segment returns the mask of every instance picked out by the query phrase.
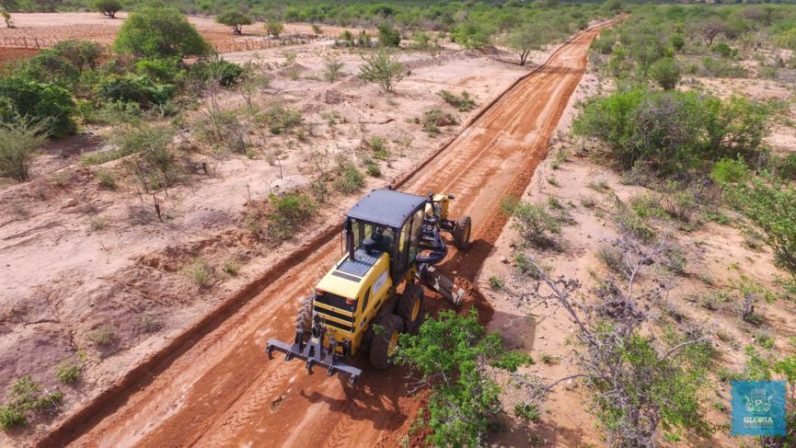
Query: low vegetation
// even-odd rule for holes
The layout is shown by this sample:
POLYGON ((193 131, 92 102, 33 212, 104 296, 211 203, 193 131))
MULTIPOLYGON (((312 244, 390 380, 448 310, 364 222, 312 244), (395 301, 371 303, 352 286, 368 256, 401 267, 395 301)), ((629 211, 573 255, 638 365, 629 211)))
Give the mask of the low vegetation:
POLYGON ((465 112, 473 110, 476 106, 476 103, 467 91, 462 91, 460 96, 446 90, 441 90, 439 94, 445 102, 452 106, 461 112, 465 112))
POLYGON ((63 402, 63 393, 57 390, 53 391, 43 391, 41 386, 29 376, 24 376, 13 383, 7 394, 7 402, 0 407, 0 429, 6 432, 17 427, 26 426, 31 419, 56 414, 59 410, 63 402))
POLYGON ((0 123, 0 176, 9 177, 21 182, 28 180, 30 176, 30 166, 35 152, 46 140, 46 126, 39 124, 34 124, 23 120, 16 123, 0 123))
POLYGON ((475 310, 466 316, 450 311, 442 311, 437 318, 426 321, 421 327, 417 335, 402 334, 397 356, 400 362, 413 368, 420 375, 409 388, 428 387, 432 390, 427 408, 428 414, 420 415, 416 424, 431 431, 426 441, 436 446, 481 446, 490 426, 501 410, 499 398, 501 389, 494 377, 493 368, 513 372, 523 365, 532 364, 532 359, 526 355, 506 350, 499 336, 494 333, 487 333, 484 327, 480 325, 475 310))
POLYGON ((394 89, 394 84, 402 79, 405 74, 405 67, 394 55, 385 50, 381 50, 370 55, 366 54, 362 56, 364 63, 361 67, 359 77, 365 81, 379 84, 384 92, 392 93, 394 89))

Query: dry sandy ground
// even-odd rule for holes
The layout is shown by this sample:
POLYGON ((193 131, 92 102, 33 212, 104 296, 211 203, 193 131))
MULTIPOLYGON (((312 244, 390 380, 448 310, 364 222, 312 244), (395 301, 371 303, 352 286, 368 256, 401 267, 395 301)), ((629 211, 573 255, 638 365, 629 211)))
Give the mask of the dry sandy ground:
MULTIPOLYGON (((411 121, 429 107, 439 107, 458 116, 461 124, 529 69, 496 61, 480 54, 445 50, 438 54, 410 52, 401 55, 412 73, 397 85, 396 95, 383 95, 375 85, 366 85, 354 77, 361 59, 358 55, 315 44, 295 48, 297 63, 287 63, 284 51, 275 49, 228 55, 237 62, 252 61, 273 79, 269 88, 258 92, 255 102, 262 109, 277 103, 302 110, 307 135, 303 141, 295 136, 271 136, 259 129, 252 129, 250 157, 214 152, 188 132, 199 111, 187 119, 189 125, 178 132, 181 146, 194 147, 192 159, 207 162, 210 174, 191 174, 187 182, 158 195, 164 215, 163 223, 155 218, 151 197, 139 195, 117 160, 98 167, 84 167, 79 163, 81 154, 110 148, 102 139, 116 130, 90 127, 84 135, 50 145, 33 165, 33 182, 4 186, 0 192, 0 249, 2 285, 0 292, 0 391, 22 375, 29 374, 47 389, 58 387, 65 392, 67 410, 85 402, 214 307, 219 301, 248 282, 301 241, 312 237, 315 225, 338 220, 356 198, 336 196, 294 241, 278 247, 258 242, 249 235, 244 217, 247 202, 263 203, 269 194, 307 185, 318 168, 311 161, 319 152, 328 151, 330 164, 336 156, 360 164, 362 140, 381 135, 388 143, 390 159, 382 164, 382 178, 368 178, 366 189, 383 185, 448 139, 459 127, 444 128, 440 136, 430 137, 411 121), (436 93, 442 88, 457 92, 465 89, 476 97, 480 108, 462 115, 444 103, 436 93), (333 84, 317 80, 325 57, 333 53, 345 63, 345 77, 333 84), (83 375, 77 387, 58 385, 53 375, 61 362, 83 364, 83 375), (198 259, 212 271, 212 285, 202 289, 187 274, 198 259), (102 190, 93 176, 99 170, 114 172, 121 186, 115 191, 102 190), (334 111, 345 121, 331 128, 324 117, 334 111), (221 272, 229 262, 241 266, 237 276, 221 272), (96 343, 97 330, 113 336, 107 344, 96 343)), ((14 445, 47 428, 50 422, 37 421, 30 429, 0 440, 14 445)), ((221 102, 228 108, 243 107, 243 98, 234 92, 221 95, 221 102)))
MULTIPOLYGON (((727 211, 737 221, 731 225, 708 223, 691 232, 683 232, 670 222, 655 222, 656 228, 682 249, 689 261, 684 274, 671 279, 673 287, 665 306, 686 325, 706 329, 719 353, 716 371, 723 367, 735 372, 742 370, 745 361, 744 346, 755 344, 755 336, 762 333, 773 335, 777 353, 790 353, 794 350, 787 340, 796 334, 796 303, 781 299, 769 305, 761 301, 758 307, 766 322, 759 328, 740 321, 734 303, 711 310, 706 308, 704 299, 719 291, 727 291, 745 275, 771 291, 778 291, 777 278, 784 278, 788 274, 774 266, 772 252, 766 248, 750 248, 743 232, 744 219, 727 211)), ((583 79, 560 123, 556 138, 545 161, 537 170, 522 200, 546 206, 551 197, 559 201, 574 220, 574 225, 565 225, 556 240, 563 246, 562 252, 527 249, 523 251, 549 270, 552 279, 562 275, 581 283, 580 291, 589 301, 590 291, 610 272, 596 254, 601 247, 613 245, 621 233, 611 217, 616 197, 626 204, 632 198, 651 191, 643 187, 624 185, 616 172, 591 160, 581 144, 569 137, 571 121, 577 113, 577 104, 586 98, 611 89, 611 84, 590 71, 583 79), (558 165, 556 155, 561 150, 567 154, 566 161, 558 165), (604 183, 608 189, 598 191, 593 187, 604 183)), ((535 299, 533 292, 539 283, 520 272, 514 260, 520 238, 515 228, 506 227, 479 275, 478 286, 496 310, 490 328, 500 332, 511 345, 532 355, 537 363, 521 372, 542 378, 548 384, 579 372, 572 340, 575 328, 565 311, 554 303, 535 299), (491 287, 489 279, 493 276, 503 280, 506 286, 497 290, 491 287), (549 355, 548 363, 541 360, 549 355)), ((538 446, 577 447, 605 445, 597 421, 589 412, 589 394, 577 380, 569 380, 557 385, 544 404, 541 424, 532 424, 510 416, 505 420, 506 429, 490 439, 491 446, 522 446, 532 442, 538 446)), ((703 440, 683 436, 681 443, 664 443, 664 446, 741 446, 744 441, 729 436, 730 385, 713 378, 715 389, 706 391, 702 399, 708 411, 707 418, 717 429, 713 439, 703 440)), ((764 80, 744 79, 723 80, 700 78, 690 83, 722 97, 738 95, 759 99, 777 99, 791 102, 790 118, 794 118, 791 88, 786 85, 764 80)), ((774 125, 767 140, 776 152, 792 151, 796 142, 793 125, 774 125)), ((524 394, 511 392, 502 397, 507 412, 524 399, 524 394)), ((656 272, 642 273, 641 287, 648 288, 656 272)))

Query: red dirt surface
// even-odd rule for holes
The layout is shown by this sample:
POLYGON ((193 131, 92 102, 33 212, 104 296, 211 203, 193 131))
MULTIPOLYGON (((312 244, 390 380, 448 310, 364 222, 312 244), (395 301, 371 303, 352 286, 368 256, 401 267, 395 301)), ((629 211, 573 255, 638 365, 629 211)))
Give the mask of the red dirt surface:
POLYGON ((0 66, 5 64, 14 60, 30 58, 36 54, 39 51, 35 49, 21 48, 4 48, 0 47, 0 66))
MULTIPOLYGON (((268 361, 263 351, 267 338, 292 339, 296 306, 340 253, 340 242, 335 228, 305 246, 219 310, 173 343, 166 352, 158 354, 40 442, 40 446, 129 446, 397 446, 414 418, 422 400, 406 395, 405 372, 397 368, 383 373, 368 368, 355 389, 347 388, 344 378, 327 378, 319 368, 314 375, 307 375, 302 362, 283 362, 280 356, 268 361)), ((554 53, 546 64, 519 81, 474 121, 464 132, 398 184, 402 190, 423 194, 434 191, 456 194, 452 215, 472 215, 474 245, 464 254, 453 251, 441 268, 468 284, 474 278, 508 220, 498 207, 503 196, 522 194, 539 162, 546 156, 549 141, 569 99, 585 71, 589 44, 598 32, 597 28, 581 33, 554 53)), ((475 291, 470 301, 480 308, 491 309, 475 291)), ((366 367, 365 359, 356 359, 355 364, 366 367)))

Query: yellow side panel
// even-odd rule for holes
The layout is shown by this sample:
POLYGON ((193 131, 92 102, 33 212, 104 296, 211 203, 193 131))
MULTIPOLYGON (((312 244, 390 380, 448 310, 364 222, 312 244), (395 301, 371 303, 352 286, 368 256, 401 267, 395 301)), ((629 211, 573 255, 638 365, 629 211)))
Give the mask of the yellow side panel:
MULTIPOLYGON (((340 263, 345 259, 346 255, 324 276, 316 286, 317 290, 331 293, 345 298, 357 300, 355 312, 354 331, 353 335, 335 328, 328 329, 330 335, 340 342, 346 339, 350 339, 353 353, 358 353, 364 332, 387 296, 388 292, 392 286, 392 282, 389 271, 390 265, 390 256, 384 252, 371 269, 358 281, 333 275, 340 263), (370 291, 367 303, 367 307, 362 309, 366 291, 370 291)), ((352 313, 331 306, 316 302, 315 306, 321 309, 326 309, 347 315, 352 313)), ((328 320, 340 323, 346 323, 342 320, 331 318, 328 320)))

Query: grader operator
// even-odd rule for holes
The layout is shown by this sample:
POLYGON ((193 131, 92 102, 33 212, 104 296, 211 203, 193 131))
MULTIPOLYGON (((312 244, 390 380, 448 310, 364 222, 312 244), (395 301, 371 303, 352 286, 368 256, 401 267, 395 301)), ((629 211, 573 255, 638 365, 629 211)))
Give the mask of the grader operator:
POLYGON ((471 220, 467 215, 455 221, 448 217, 448 205, 453 196, 441 194, 430 194, 426 197, 385 189, 371 191, 348 212, 344 226, 346 253, 318 283, 313 294, 302 301, 297 316, 295 337, 292 344, 273 339, 268 341, 266 351, 270 359, 274 350, 285 352, 287 360, 298 358, 303 359, 310 374, 314 365, 326 368, 329 375, 339 372, 347 374, 352 385, 361 374, 361 370, 344 362, 362 351, 368 351, 371 364, 378 369, 387 369, 391 364, 400 332, 417 332, 424 319, 424 284, 455 304, 461 303, 464 292, 433 266, 443 260, 448 250, 441 232, 452 234, 454 246, 461 250, 469 246, 471 220))

